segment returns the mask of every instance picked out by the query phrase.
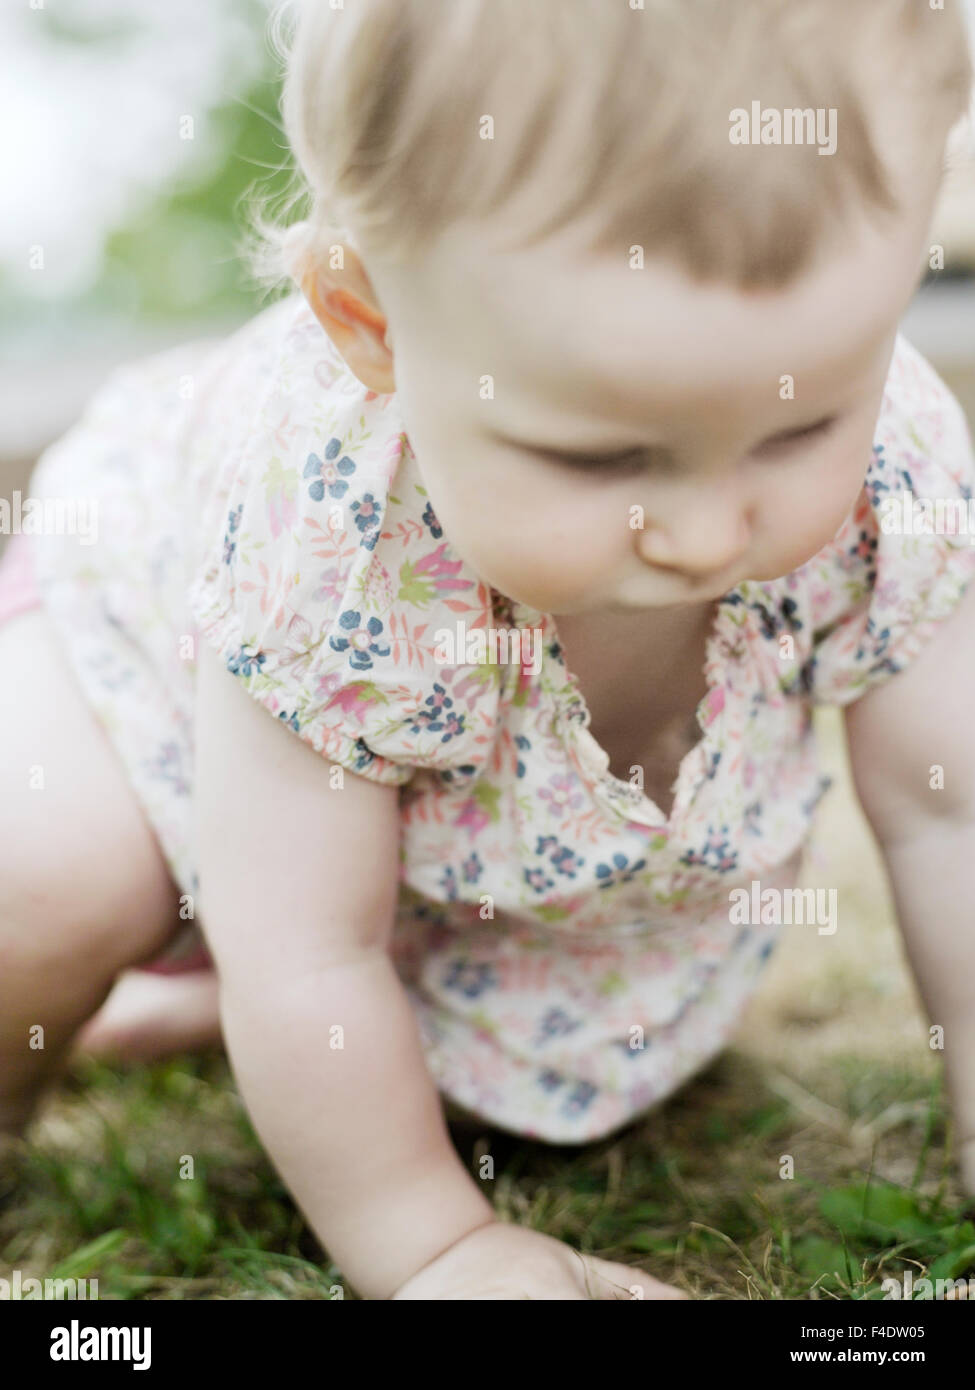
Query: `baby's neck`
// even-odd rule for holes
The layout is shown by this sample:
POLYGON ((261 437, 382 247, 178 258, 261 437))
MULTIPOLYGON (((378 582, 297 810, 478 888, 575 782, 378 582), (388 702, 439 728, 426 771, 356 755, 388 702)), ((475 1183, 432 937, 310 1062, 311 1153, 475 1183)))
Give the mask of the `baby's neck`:
POLYGON ((584 648, 591 658, 604 660, 616 668, 642 666, 651 652, 657 665, 663 657, 678 663, 682 657, 698 651, 712 628, 717 601, 707 600, 697 604, 634 610, 594 610, 579 614, 553 615, 560 638, 567 651, 584 648))

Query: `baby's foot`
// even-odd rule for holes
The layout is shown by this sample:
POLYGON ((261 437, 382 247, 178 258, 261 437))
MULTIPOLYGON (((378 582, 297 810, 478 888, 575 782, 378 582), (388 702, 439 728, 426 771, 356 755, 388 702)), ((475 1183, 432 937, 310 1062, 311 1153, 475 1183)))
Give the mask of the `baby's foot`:
POLYGON ((113 1060, 152 1061, 183 1052, 205 1050, 223 1045, 219 1014, 217 976, 215 970, 200 970, 168 975, 130 969, 120 976, 106 1001, 75 1038, 71 1055, 113 1060))

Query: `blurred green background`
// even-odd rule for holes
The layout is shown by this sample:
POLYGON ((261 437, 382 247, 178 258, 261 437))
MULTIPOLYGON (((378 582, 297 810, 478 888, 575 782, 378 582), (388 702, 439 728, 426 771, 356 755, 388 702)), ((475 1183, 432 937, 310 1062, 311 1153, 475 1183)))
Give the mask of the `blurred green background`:
POLYGON ((0 226, 0 493, 24 485, 35 456, 74 421, 89 395, 116 363, 177 341, 227 332, 268 301, 239 258, 244 193, 255 189, 273 198, 286 192, 292 162, 279 124, 280 62, 266 35, 271 0, 166 0, 49 0, 41 10, 20 4, 0 7, 0 44, 6 70, 0 93, 0 180, 4 202, 0 226))

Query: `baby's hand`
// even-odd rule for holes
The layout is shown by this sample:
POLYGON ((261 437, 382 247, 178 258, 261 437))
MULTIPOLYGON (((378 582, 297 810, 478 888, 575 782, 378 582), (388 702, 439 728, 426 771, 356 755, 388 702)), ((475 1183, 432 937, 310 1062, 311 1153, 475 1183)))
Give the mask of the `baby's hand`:
POLYGON ((572 1300, 687 1299, 686 1293, 627 1266, 582 1254, 556 1239, 516 1225, 495 1221, 474 1230, 407 1280, 391 1297, 400 1300, 572 1300))

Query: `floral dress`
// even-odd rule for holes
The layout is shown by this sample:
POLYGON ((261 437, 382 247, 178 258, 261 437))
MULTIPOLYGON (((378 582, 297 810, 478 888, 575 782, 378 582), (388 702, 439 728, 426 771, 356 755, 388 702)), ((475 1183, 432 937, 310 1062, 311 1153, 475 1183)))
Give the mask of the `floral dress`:
POLYGON ((956 606, 975 568, 968 534, 896 534, 881 524, 885 497, 971 499, 975 462, 962 410, 929 365, 901 336, 897 340, 861 494, 835 538, 801 568, 775 581, 742 582, 720 600, 706 649, 707 694, 696 711, 701 738, 681 761, 668 817, 636 786, 616 778, 588 729, 589 711, 562 654, 555 619, 495 592, 454 552, 427 494, 395 394, 376 395, 356 380, 299 295, 268 307, 228 339, 191 342, 118 369, 93 398, 81 420, 38 461, 30 494, 98 499, 98 544, 52 535, 31 538, 37 583, 82 687, 108 731, 192 915, 198 887, 192 816, 194 769, 192 730, 197 642, 211 645, 253 698, 333 765, 399 789, 402 828, 399 903, 391 950, 413 1006, 430 1071, 442 1094, 505 1130, 555 1143, 587 1142, 613 1132, 672 1092, 725 1047, 782 929, 729 911, 731 890, 792 888, 816 805, 830 784, 820 771, 811 718, 815 703, 847 704, 903 668, 956 606), (443 661, 437 644, 462 629, 540 629, 542 661, 443 661))

